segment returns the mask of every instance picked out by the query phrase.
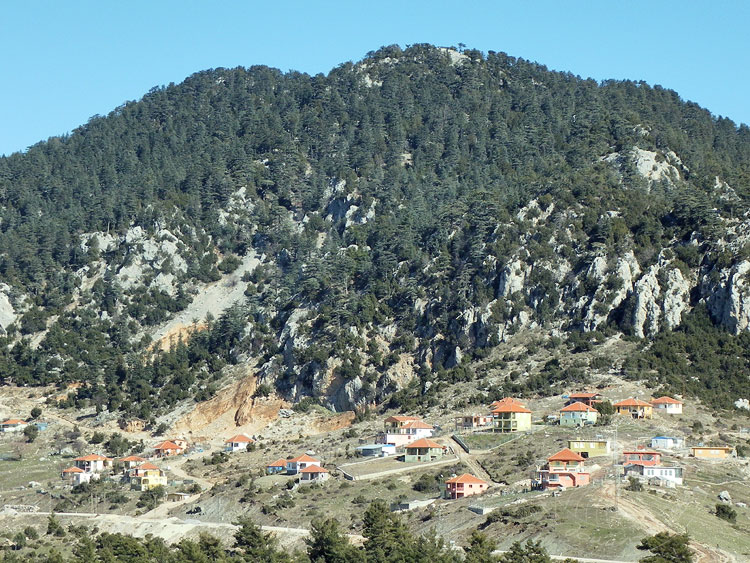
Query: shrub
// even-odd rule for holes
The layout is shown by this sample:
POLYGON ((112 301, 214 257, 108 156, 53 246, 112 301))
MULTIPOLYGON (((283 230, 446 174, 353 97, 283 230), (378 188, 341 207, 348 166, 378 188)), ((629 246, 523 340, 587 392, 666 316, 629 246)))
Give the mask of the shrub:
POLYGON ((630 491, 639 492, 643 491, 644 487, 641 481, 635 477, 632 476, 628 478, 629 482, 625 489, 630 491))
POLYGON ((715 511, 716 516, 729 522, 734 523, 736 522, 737 513, 735 509, 728 505, 719 503, 720 504, 716 504, 715 511))

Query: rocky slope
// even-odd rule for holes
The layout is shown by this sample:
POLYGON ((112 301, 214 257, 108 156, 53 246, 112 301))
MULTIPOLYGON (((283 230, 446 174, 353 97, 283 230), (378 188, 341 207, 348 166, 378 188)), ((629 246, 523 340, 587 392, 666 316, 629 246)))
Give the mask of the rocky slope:
POLYGON ((440 378, 472 378, 471 366, 520 330, 541 330, 553 338, 606 333, 648 339, 681 326, 686 315, 706 310, 715 326, 737 336, 750 328, 747 180, 750 175, 750 131, 683 101, 673 92, 633 82, 595 83, 502 54, 417 45, 405 50, 389 46, 317 78, 260 67, 200 72, 180 85, 155 90, 74 132, 0 161, 0 243, 0 326, 5 331, 0 364, 6 378, 21 384, 86 382, 70 399, 149 420, 188 399, 208 400, 244 368, 245 392, 214 397, 242 420, 257 398, 271 394, 282 405, 311 399, 339 411, 381 403, 400 390, 423 396, 440 378))

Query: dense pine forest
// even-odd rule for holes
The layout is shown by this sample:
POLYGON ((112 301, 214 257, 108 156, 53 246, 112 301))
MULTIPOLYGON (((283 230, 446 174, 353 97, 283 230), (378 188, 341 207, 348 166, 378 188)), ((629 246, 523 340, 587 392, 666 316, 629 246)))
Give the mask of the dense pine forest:
MULTIPOLYGON (((481 378, 472 367, 512 334, 531 328, 552 331, 574 350, 615 335, 639 341, 640 353, 617 366, 628 376, 700 396, 713 406, 729 408, 748 391, 750 296, 745 288, 750 264, 748 201, 750 194, 750 130, 681 99, 677 92, 635 81, 591 81, 500 53, 418 46, 384 48, 317 76, 257 67, 201 71, 178 85, 157 88, 103 116, 95 116, 68 136, 52 139, 0 160, 0 299, 4 333, 0 340, 0 378, 21 385, 84 383, 68 400, 149 419, 185 399, 203 400, 214 394, 227 367, 253 360, 261 382, 260 391, 343 409, 378 403, 428 400, 431 381, 481 378), (216 318, 200 319, 201 328, 162 353, 152 346, 152 333, 212 283, 221 283, 240 270, 245 297, 216 318), (395 365, 408 367, 410 385, 394 375, 395 365), (237 270, 250 256, 258 261, 252 269, 237 270)), ((552 372, 548 379, 531 387, 515 382, 518 392, 543 393, 568 375, 552 372)))

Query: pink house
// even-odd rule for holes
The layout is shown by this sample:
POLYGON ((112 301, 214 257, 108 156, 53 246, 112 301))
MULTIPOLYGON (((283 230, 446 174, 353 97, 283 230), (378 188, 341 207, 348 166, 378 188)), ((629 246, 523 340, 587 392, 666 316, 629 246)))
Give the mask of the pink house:
POLYGON ((544 489, 553 488, 576 487, 588 485, 590 482, 590 473, 586 471, 583 457, 569 449, 567 447, 549 458, 547 465, 537 471, 534 483, 537 487, 544 489))
POLYGON ((470 474, 466 473, 459 476, 446 480, 446 495, 452 499, 458 499, 482 493, 488 489, 488 483, 470 474))

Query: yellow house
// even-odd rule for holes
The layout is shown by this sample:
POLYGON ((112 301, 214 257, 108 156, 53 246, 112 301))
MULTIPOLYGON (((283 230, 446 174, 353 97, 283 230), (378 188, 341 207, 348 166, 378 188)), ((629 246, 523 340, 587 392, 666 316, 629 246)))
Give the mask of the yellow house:
POLYGON ((734 452, 734 448, 727 446, 697 446, 690 448, 690 455, 696 458, 709 459, 725 459, 731 456, 734 452))
POLYGON ((653 416, 653 407, 650 403, 637 399, 631 398, 616 403, 612 406, 616 409, 617 414, 626 415, 638 419, 644 418, 650 420, 653 416))
POLYGON ((156 466, 148 462, 146 462, 131 470, 130 477, 131 489, 143 491, 149 490, 159 486, 167 486, 167 480, 166 474, 156 466))
POLYGON ((606 456, 611 454, 611 445, 609 440, 599 439, 573 439, 567 441, 568 449, 580 455, 585 459, 587 458, 601 456, 606 456))
POLYGON ((532 412, 519 404, 509 402, 496 407, 492 411, 494 428, 502 432, 512 432, 527 431, 531 429, 531 416, 532 412))

